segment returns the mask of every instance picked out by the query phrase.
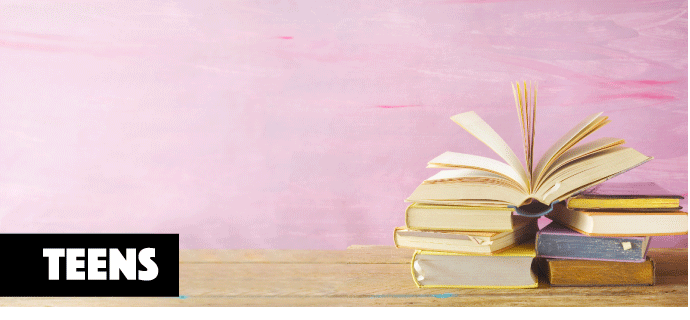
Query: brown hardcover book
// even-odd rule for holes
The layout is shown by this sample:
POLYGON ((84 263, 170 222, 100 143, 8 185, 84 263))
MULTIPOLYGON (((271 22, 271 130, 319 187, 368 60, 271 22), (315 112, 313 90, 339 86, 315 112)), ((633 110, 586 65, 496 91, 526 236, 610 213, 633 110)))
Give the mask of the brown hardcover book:
POLYGON ((546 276, 552 286, 622 286, 645 285, 654 285, 655 281, 655 267, 653 261, 648 256, 646 262, 625 262, 585 260, 545 259, 540 259, 539 264, 540 269, 546 276))

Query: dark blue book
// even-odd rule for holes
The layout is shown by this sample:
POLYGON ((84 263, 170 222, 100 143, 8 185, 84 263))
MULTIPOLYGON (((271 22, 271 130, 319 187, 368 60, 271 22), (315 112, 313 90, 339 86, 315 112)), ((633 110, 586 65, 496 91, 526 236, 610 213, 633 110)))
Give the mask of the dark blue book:
POLYGON ((552 222, 541 230, 537 232, 535 243, 537 257, 564 259, 595 260, 629 262, 644 262, 649 243, 650 237, 614 237, 588 236, 572 230, 555 222, 552 222))

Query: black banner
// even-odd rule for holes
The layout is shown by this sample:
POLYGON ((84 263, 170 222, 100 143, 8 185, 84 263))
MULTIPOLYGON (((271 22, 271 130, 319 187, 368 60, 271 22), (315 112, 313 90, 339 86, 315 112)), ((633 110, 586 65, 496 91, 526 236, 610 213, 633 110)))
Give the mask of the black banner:
POLYGON ((0 234, 0 243, 2 247, 0 262, 0 274, 5 280, 0 283, 0 296, 106 297, 177 297, 179 293, 179 234, 0 234))

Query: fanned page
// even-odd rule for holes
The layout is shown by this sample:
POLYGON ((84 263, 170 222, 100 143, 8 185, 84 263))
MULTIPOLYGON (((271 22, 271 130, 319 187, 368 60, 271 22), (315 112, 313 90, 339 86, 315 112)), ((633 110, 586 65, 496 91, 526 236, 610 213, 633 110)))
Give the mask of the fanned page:
POLYGON ((474 112, 470 111, 465 113, 459 114, 451 117, 451 119, 489 147, 508 163, 512 168, 520 177, 524 183, 530 190, 530 180, 527 175, 520 162, 514 153, 502 138, 485 122, 474 112))
POLYGON ((521 205, 528 197, 521 189, 520 185, 500 175, 481 170, 463 168, 454 170, 442 170, 419 185, 406 201, 431 204, 462 204, 476 206, 487 204, 491 206, 521 205))
POLYGON ((468 168, 482 170, 501 175, 513 181, 517 184, 521 186, 525 193, 529 193, 528 187, 520 175, 510 166, 502 162, 489 158, 474 155, 450 152, 446 152, 428 162, 428 168, 468 168))
POLYGON ((529 179, 532 185, 534 184, 533 169, 533 150, 535 129, 536 101, 537 87, 530 82, 530 89, 528 89, 527 83, 523 81, 523 86, 521 90, 519 82, 516 82, 515 88, 511 86, 513 90, 518 116, 520 120, 522 134, 526 168, 529 179))
POLYGON ((548 149, 542 157, 534 170, 533 176, 537 176, 534 180, 535 187, 531 190, 536 190, 541 185, 543 172, 549 165, 556 161, 558 157, 578 142, 607 123, 607 117, 601 117, 602 112, 589 116, 559 139, 550 149, 548 149))
POLYGON ((548 179, 550 175, 561 168, 563 168, 577 160, 623 144, 626 142, 622 139, 612 138, 606 137, 608 138, 601 138, 596 140, 571 149, 565 152, 553 163, 549 167, 549 168, 542 173, 542 182, 548 179))
POLYGON ((463 168, 464 169, 448 170, 444 170, 440 171, 433 176, 425 180, 423 183, 432 183, 474 180, 479 180, 507 185, 509 185, 519 191, 520 191, 520 186, 515 182, 500 175, 482 170, 463 168))
POLYGON ((631 148, 619 146, 615 146, 592 155, 575 161, 570 165, 566 166, 550 175, 539 189, 537 189, 534 196, 543 203, 550 203, 556 200, 560 200, 580 190, 584 187, 600 183, 615 176, 638 166, 652 159, 653 158, 644 155, 631 148))

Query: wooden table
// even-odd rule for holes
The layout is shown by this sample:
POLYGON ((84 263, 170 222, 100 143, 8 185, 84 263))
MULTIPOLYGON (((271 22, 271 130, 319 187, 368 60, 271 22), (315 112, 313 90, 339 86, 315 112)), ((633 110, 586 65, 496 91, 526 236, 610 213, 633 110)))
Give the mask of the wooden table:
POLYGON ((649 254, 657 263, 657 286, 579 288, 551 287, 542 281, 537 289, 418 289, 411 279, 409 261, 413 251, 384 246, 352 246, 346 250, 336 251, 280 250, 180 250, 180 298, 0 298, 0 306, 684 306, 688 306, 688 280, 687 249, 650 249, 649 254))

